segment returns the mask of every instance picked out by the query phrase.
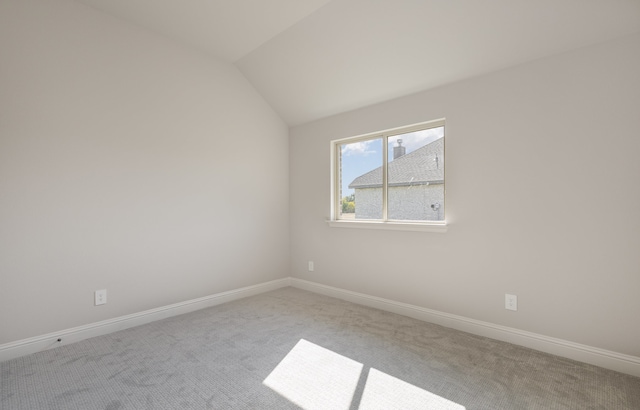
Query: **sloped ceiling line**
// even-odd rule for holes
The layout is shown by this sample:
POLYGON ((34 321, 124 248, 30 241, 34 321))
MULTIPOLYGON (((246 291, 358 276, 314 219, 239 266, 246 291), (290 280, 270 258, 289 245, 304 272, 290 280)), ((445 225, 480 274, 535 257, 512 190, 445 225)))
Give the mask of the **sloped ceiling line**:
POLYGON ((212 0, 168 1, 146 0, 76 0, 171 38, 187 43, 237 67, 289 125, 293 126, 519 64, 627 35, 640 32, 640 0, 490 0, 479 2, 475 0, 212 0))

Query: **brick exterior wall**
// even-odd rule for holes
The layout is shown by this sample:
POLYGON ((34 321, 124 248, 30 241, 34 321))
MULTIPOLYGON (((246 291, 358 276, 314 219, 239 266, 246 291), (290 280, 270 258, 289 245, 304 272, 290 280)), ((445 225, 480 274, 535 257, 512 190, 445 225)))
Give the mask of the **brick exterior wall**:
MULTIPOLYGON (((444 220, 444 184, 439 184, 428 185, 398 186, 389 188, 388 199, 388 218, 398 220, 418 220, 437 221, 444 220), (432 209, 431 204, 440 204, 439 209, 432 209)), ((382 188, 356 188, 355 193, 356 210, 355 219, 382 219, 382 188)))

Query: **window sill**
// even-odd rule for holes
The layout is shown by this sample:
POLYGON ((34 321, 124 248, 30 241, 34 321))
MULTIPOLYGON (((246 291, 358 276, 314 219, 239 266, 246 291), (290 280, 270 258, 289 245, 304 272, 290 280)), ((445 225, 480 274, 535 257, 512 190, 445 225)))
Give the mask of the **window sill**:
POLYGON ((448 231, 446 222, 413 223, 409 222, 371 221, 333 220, 328 220, 327 222, 330 227, 349 228, 370 229, 393 230, 412 231, 433 232, 444 233, 448 231))

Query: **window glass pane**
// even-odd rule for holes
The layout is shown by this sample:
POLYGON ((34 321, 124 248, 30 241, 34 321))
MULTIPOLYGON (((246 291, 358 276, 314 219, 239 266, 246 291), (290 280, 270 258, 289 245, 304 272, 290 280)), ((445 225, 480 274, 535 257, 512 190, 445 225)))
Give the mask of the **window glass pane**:
POLYGON ((391 220, 444 221, 444 127, 438 127, 424 130, 391 136, 387 138, 388 150, 387 167, 388 179, 387 218, 391 220))
POLYGON ((338 173, 339 177, 338 214, 338 219, 382 219, 382 163, 383 157, 382 150, 383 138, 369 140, 361 141, 352 143, 340 144, 338 148, 339 162, 339 168, 338 173))

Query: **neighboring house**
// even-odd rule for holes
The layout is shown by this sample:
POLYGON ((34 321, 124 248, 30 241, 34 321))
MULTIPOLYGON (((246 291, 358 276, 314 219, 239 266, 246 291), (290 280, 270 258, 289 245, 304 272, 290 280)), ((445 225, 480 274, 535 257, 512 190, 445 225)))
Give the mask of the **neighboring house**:
MULTIPOLYGON (((394 147, 394 160, 388 163, 388 219, 403 220, 444 220, 444 138, 440 138, 405 155, 405 148, 402 144, 402 140, 397 140, 398 146, 394 147)), ((355 219, 382 219, 382 166, 354 179, 348 187, 355 190, 355 219)))

